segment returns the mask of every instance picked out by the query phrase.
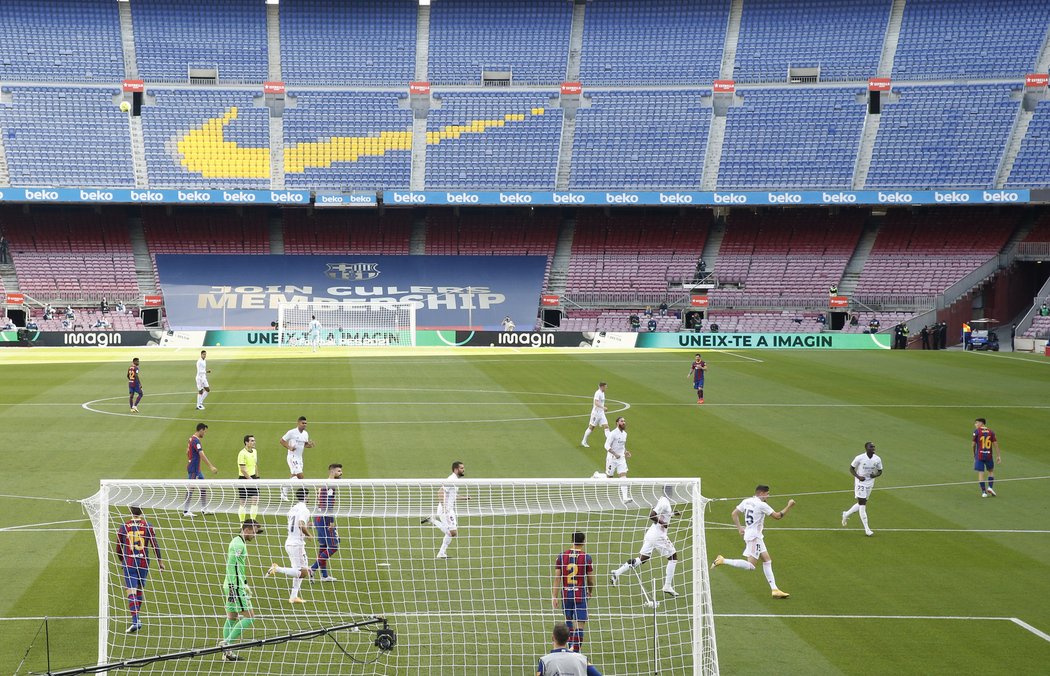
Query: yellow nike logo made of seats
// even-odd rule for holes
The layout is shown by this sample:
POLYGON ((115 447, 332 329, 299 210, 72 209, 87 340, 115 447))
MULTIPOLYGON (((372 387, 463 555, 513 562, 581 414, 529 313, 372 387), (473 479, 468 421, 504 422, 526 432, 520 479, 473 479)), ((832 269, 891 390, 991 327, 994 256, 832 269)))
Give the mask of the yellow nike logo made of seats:
MULTIPOLYGON (((244 178, 265 179, 270 177, 270 147, 242 147, 236 142, 225 140, 225 127, 238 117, 238 107, 231 107, 223 116, 210 119, 181 137, 177 144, 182 167, 205 178, 244 178)), ((321 141, 301 143, 285 149, 285 174, 299 174, 310 168, 327 168, 338 162, 356 162, 359 158, 382 156, 388 151, 400 150, 411 151, 413 134, 409 131, 382 131, 376 136, 354 137, 334 137, 321 141)), ((448 140, 456 140, 467 134, 481 134, 494 127, 503 127, 510 123, 524 122, 531 116, 545 115, 545 108, 535 107, 528 113, 509 113, 498 119, 472 120, 462 125, 448 125, 437 131, 427 131, 426 145, 437 145, 448 140)))

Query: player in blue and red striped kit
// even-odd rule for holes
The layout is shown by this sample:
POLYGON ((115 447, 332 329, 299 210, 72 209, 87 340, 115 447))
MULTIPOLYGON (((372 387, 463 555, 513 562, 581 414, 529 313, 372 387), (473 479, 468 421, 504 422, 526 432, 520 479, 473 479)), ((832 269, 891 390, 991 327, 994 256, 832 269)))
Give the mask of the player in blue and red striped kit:
POLYGON ((690 368, 690 374, 693 381, 693 386, 697 393, 698 400, 697 403, 702 405, 704 402, 704 381, 707 365, 698 352, 690 368))
POLYGON ((165 569, 158 541, 152 527, 143 517, 140 507, 131 507, 132 518, 127 520, 117 531, 116 552, 122 568, 132 622, 126 633, 136 633, 141 627, 139 612, 144 600, 144 591, 149 571, 149 553, 151 549, 155 553, 159 570, 165 569))
POLYGON ((568 646, 575 652, 580 652, 584 637, 584 631, 588 617, 587 600, 594 593, 595 584, 592 557, 583 551, 585 534, 581 532, 574 532, 571 537, 573 544, 571 548, 559 554, 556 560, 552 599, 552 605, 556 610, 559 606, 559 601, 566 618, 566 624, 570 631, 568 646))
MULTIPOLYGON (((327 566, 329 560, 338 549, 340 542, 332 515, 337 507, 336 488, 331 485, 327 485, 318 490, 317 508, 314 518, 314 524, 317 536, 318 546, 318 555, 316 561, 310 566, 313 571, 320 570, 322 581, 337 581, 335 577, 329 574, 327 566)), ((342 476, 342 464, 332 462, 329 466, 329 480, 339 480, 342 476)))
POLYGON ((988 428, 985 418, 977 418, 974 423, 973 442, 974 468, 978 475, 978 480, 981 491, 981 497, 996 496, 994 488, 994 467, 996 462, 1001 463, 1001 454, 995 432, 988 428), (987 472, 987 485, 985 481, 985 472, 987 472), (993 450, 995 457, 993 462, 993 450))
MULTIPOLYGON (((198 423, 194 434, 189 439, 187 445, 187 479, 192 480, 203 480, 204 476, 201 470, 201 460, 207 463, 212 473, 217 473, 217 469, 207 457, 203 450, 202 440, 208 429, 208 425, 204 423, 198 423)), ((191 518, 195 516, 190 507, 193 493, 193 489, 188 489, 182 516, 191 518)), ((200 508, 202 514, 210 514, 207 510, 207 489, 200 488, 200 508)))
POLYGON ((143 394, 139 373, 139 358, 134 358, 131 365, 127 368, 127 375, 129 390, 129 403, 130 411, 134 413, 138 412, 137 404, 141 402, 143 394))

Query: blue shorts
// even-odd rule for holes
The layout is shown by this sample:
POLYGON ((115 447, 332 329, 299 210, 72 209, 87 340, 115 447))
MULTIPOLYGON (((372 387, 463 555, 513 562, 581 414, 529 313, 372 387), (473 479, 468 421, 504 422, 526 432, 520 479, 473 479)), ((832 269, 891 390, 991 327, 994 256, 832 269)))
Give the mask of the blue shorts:
POLYGON ((568 595, 563 595, 563 611, 567 621, 573 621, 586 622, 588 618, 587 600, 585 596, 582 600, 576 600, 573 593, 568 595))
POLYGON ((332 517, 315 517, 314 522, 317 534, 317 540, 319 549, 326 549, 330 551, 334 551, 338 549, 340 541, 337 535, 337 531, 332 517))
POLYGON ((703 388, 704 386, 704 379, 700 379, 702 380, 694 381, 694 389, 698 390, 703 388))
POLYGON ((994 470, 994 463, 992 459, 984 460, 976 459, 974 465, 974 470, 979 471, 986 471, 990 472, 994 470))
POLYGON ((187 468, 187 478, 191 480, 203 480, 204 476, 202 471, 199 468, 195 470, 193 469, 187 468))
POLYGON ((132 589, 144 589, 149 571, 148 567, 134 567, 122 566, 125 583, 125 588, 132 589))
POLYGON ((142 389, 140 384, 138 385, 129 382, 129 394, 136 394, 134 393, 142 394, 142 389))

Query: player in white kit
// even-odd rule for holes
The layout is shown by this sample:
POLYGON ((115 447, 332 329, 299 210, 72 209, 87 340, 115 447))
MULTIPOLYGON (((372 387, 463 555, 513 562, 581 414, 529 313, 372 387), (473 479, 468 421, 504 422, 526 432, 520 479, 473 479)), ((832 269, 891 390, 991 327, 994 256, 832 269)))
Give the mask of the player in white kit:
POLYGON ((597 426, 601 426, 608 436, 609 430, 606 415, 607 408, 605 404, 607 383, 602 381, 593 395, 592 408, 588 427, 585 431, 581 444, 584 447, 589 448, 587 441, 591 433, 597 426))
POLYGON ((293 578, 289 603, 300 604, 306 602, 299 596, 302 580, 310 575, 309 561, 306 552, 306 539, 312 537, 310 530, 310 513, 306 503, 308 495, 308 489, 304 487, 296 489, 296 501, 288 514, 288 523, 285 547, 290 563, 290 567, 283 567, 273 562, 265 575, 272 576, 277 573, 293 578))
POLYGON ((316 316, 311 316, 311 321, 309 325, 308 338, 310 344, 313 352, 319 350, 321 326, 320 323, 316 318, 316 316))
MULTIPOLYGON (((303 471, 304 461, 303 455, 306 448, 314 448, 315 444, 309 438, 309 434, 306 428, 308 423, 305 416, 299 416, 296 427, 288 431, 280 440, 281 445, 288 451, 286 460, 289 468, 291 479, 300 480, 304 478, 303 471)), ((288 500, 288 489, 283 487, 281 493, 283 499, 288 500)))
MULTIPOLYGON (((605 472, 607 478, 619 477, 626 478, 628 471, 627 460, 632 454, 626 447, 627 436, 625 418, 621 416, 616 421, 616 428, 606 433, 605 449, 607 453, 605 472)), ((624 502, 633 502, 627 484, 621 486, 621 497, 624 502)))
POLYGON ((850 472, 854 478, 854 487, 856 502, 849 510, 842 512, 842 527, 847 526, 849 516, 856 512, 860 512, 860 517, 866 536, 873 536, 874 532, 870 529, 867 516, 866 505, 874 486, 874 480, 883 473, 883 466, 881 458, 875 454, 876 446, 871 442, 865 442, 865 452, 856 456, 851 463, 850 472))
POLYGON ((754 497, 744 499, 733 511, 731 517, 739 532, 743 537, 745 542, 744 559, 725 559, 722 555, 718 555, 712 564, 712 568, 723 565, 746 570, 755 570, 757 562, 761 561, 765 576, 769 584, 774 598, 787 598, 791 595, 778 589, 773 575, 771 558, 764 544, 763 528, 766 515, 778 520, 782 519, 795 503, 794 499, 789 499, 787 506, 778 512, 768 505, 769 486, 757 485, 754 497), (744 518, 744 525, 739 524, 741 514, 744 518))
POLYGON ((452 465, 452 473, 448 478, 448 483, 441 487, 438 492, 438 504, 436 514, 421 519, 421 524, 431 524, 443 532, 444 537, 436 558, 441 559, 447 559, 447 549, 453 538, 457 536, 457 527, 456 502, 460 500, 469 500, 468 496, 459 496, 457 483, 465 474, 465 464, 460 461, 454 461, 452 465))
POLYGON ((673 587, 673 578, 678 561, 677 552, 667 533, 672 516, 680 516, 681 512, 674 509, 670 501, 673 491, 673 486, 665 486, 665 496, 660 497, 650 513, 649 518, 652 523, 646 532, 639 556, 631 559, 612 572, 610 581, 613 586, 617 586, 621 575, 631 569, 636 569, 651 558, 651 554, 655 550, 668 559, 665 571, 665 579, 662 591, 673 598, 680 595, 673 587))
POLYGON ((205 410, 203 403, 210 392, 210 387, 207 376, 211 371, 207 367, 206 357, 207 355, 206 351, 202 350, 199 358, 196 363, 197 410, 205 410))

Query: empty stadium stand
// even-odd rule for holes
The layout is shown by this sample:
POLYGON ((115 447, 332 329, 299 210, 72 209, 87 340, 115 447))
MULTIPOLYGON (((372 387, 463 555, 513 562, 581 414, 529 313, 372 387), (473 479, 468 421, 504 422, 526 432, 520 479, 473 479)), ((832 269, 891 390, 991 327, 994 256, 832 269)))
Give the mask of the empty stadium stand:
POLYGON ((591 95, 591 106, 578 111, 572 158, 571 189, 697 189, 700 183, 712 110, 702 106, 701 97, 711 92, 705 90, 602 92, 591 95))
POLYGON ((669 282, 691 279, 695 272, 697 259, 703 250, 711 217, 709 212, 686 211, 681 213, 653 210, 635 213, 613 212, 607 217, 597 210, 579 210, 576 217, 576 226, 566 285, 566 292, 608 292, 631 291, 652 292, 667 291, 669 282))
POLYGON ((961 78, 1021 77, 1032 69, 1047 34, 1047 27, 1050 23, 1050 5, 1040 0, 1004 0, 991 3, 984 0, 907 0, 894 62, 893 78, 901 80, 961 78))
POLYGON ((0 81, 80 81, 113 83, 124 78, 124 69, 117 4, 112 0, 48 0, 44 12, 40 0, 3 0, 0 8, 0 81))
POLYGON ((364 254, 407 255, 409 251, 409 239, 412 227, 412 212, 408 210, 389 210, 381 219, 375 212, 352 210, 322 210, 286 209, 282 210, 284 246, 286 254, 334 254, 351 255, 364 254))
POLYGON ((403 86, 414 77, 416 47, 417 0, 358 0, 350 4, 339 0, 296 0, 279 3, 282 75, 286 82, 298 84, 395 84, 403 86))
POLYGON ((1006 185, 1009 188, 1039 188, 1047 186, 1050 175, 1050 99, 1039 102, 1027 130, 1006 185))
POLYGON ((951 85, 953 86, 899 87, 900 101, 884 106, 867 179, 868 188, 912 188, 925 189, 959 187, 983 188, 992 186, 997 168, 1019 104, 1010 94, 1015 87, 1008 85, 951 85))
POLYGON ((573 4, 564 0, 531 0, 527 2, 512 0, 496 0, 480 5, 473 0, 441 0, 431 5, 428 73, 432 83, 439 84, 481 84, 483 71, 512 72, 512 84, 557 84, 565 79, 573 4))
POLYGON ((112 87, 67 88, 63 87, 3 87, 3 94, 10 96, 11 104, 0 104, 0 123, 12 185, 20 186, 77 187, 133 187, 134 183, 127 115, 120 112, 113 98, 120 90, 112 87))
POLYGON ((944 207, 923 209, 921 213, 898 210, 889 211, 881 227, 856 289, 856 294, 898 294, 937 295, 1001 250, 1012 232, 1015 219, 1013 215, 986 210, 944 207))
POLYGON ((437 255, 541 255, 550 257, 554 254, 561 216, 556 210, 548 209, 525 211, 481 208, 461 211, 458 216, 450 211, 434 209, 428 211, 426 216, 427 232, 425 253, 437 255))
POLYGON ((804 88, 800 89, 749 90, 742 93, 743 106, 729 108, 718 181, 720 189, 850 188, 866 106, 856 100, 862 90, 842 88, 822 89, 804 88))
POLYGON ((710 84, 719 74, 729 15, 730 0, 697 3, 691 0, 648 0, 642 3, 631 0, 592 0, 587 6, 580 66, 582 81, 590 85, 710 84))
POLYGON ((399 100, 408 97, 404 92, 382 92, 295 91, 296 106, 284 112, 285 180, 287 188, 322 189, 407 189, 410 183, 412 135, 412 111, 398 106, 399 100))
POLYGON ((265 211, 257 209, 239 209, 235 207, 183 207, 174 211, 156 205, 142 208, 142 222, 150 252, 154 254, 270 254, 267 215, 265 211))
POLYGON ((833 0, 829 2, 813 2, 809 0, 759 0, 744 2, 734 73, 735 80, 746 82, 786 82, 791 68, 819 68, 819 81, 862 81, 875 74, 878 66, 891 7, 891 0, 833 0))
POLYGON ((150 186, 162 188, 247 188, 264 189, 270 187, 269 119, 267 109, 254 107, 254 94, 247 91, 206 89, 150 89, 155 102, 142 108, 142 121, 150 186))
POLYGON ((843 211, 835 218, 825 208, 758 213, 743 211, 733 212, 730 216, 713 271, 720 283, 740 287, 713 289, 709 295, 712 299, 725 301, 753 296, 789 298, 819 298, 826 295, 830 286, 840 282, 846 265, 856 247, 866 215, 862 210, 843 211))
POLYGON ((100 212, 75 208, 36 208, 28 212, 15 208, 3 209, 3 222, 20 288, 28 297, 44 300, 56 297, 85 300, 96 304, 105 295, 111 300, 136 298, 140 295, 134 273, 134 260, 123 209, 110 207, 100 212))
POLYGON ((554 190, 563 110, 551 106, 551 99, 557 94, 549 92, 446 92, 438 95, 441 107, 430 111, 427 123, 426 184, 427 189, 521 189, 554 190))
POLYGON ((215 68, 220 81, 263 82, 267 76, 267 33, 265 4, 260 0, 131 0, 131 10, 134 28, 138 73, 143 80, 159 82, 188 82, 191 68, 215 68))

